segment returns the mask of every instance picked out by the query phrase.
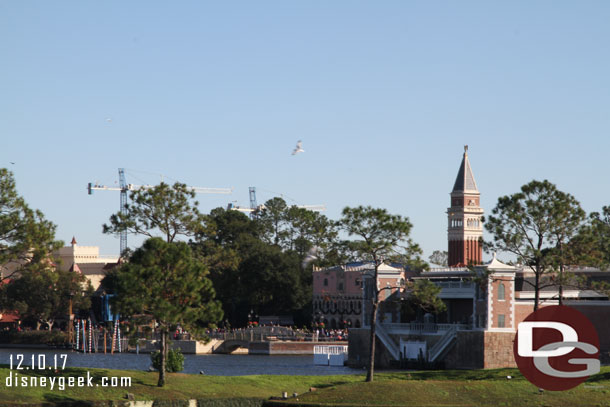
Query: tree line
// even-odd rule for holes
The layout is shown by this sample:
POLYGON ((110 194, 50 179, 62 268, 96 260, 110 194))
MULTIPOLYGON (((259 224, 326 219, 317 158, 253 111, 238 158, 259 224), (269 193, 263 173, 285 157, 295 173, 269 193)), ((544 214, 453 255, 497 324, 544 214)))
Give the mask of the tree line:
MULTIPOLYGON (((194 193, 181 183, 170 185, 162 183, 154 188, 132 192, 125 212, 114 213, 103 227, 105 233, 116 234, 125 231, 149 237, 139 249, 121 254, 125 261, 107 275, 103 283, 106 291, 117 293, 115 305, 125 315, 150 315, 158 322, 163 340, 161 357, 164 364, 169 334, 178 324, 196 333, 210 326, 244 326, 251 315, 292 314, 297 324, 305 324, 311 316, 312 265, 328 266, 354 261, 372 261, 376 269, 382 260, 401 262, 416 270, 426 269, 419 246, 410 239, 411 224, 408 218, 390 214, 386 210, 368 207, 345 208, 339 221, 334 221, 319 213, 289 205, 281 198, 272 198, 251 218, 238 211, 217 208, 206 214, 200 213, 194 193)), ((608 282, 581 281, 569 272, 569 265, 579 264, 607 268, 610 263, 610 207, 587 215, 574 197, 546 181, 531 181, 517 193, 501 197, 484 224, 492 239, 484 245, 486 250, 512 253, 520 263, 532 267, 537 308, 539 301, 539 292, 545 285, 554 284, 562 289, 569 285, 589 286, 603 292, 608 289, 608 282)), ((3 266, 2 281, 12 281, 0 287, 0 306, 6 310, 17 310, 22 317, 50 327, 66 313, 68 299, 72 299, 74 311, 89 309, 92 290, 80 273, 60 272, 51 254, 63 244, 55 239, 55 226, 39 211, 30 209, 18 192, 11 172, 0 168, 0 261, 3 266)), ((429 287, 417 287, 424 299, 435 296, 429 287)), ((442 262, 447 259, 439 251, 430 260, 442 262)), ((378 310, 375 294, 371 312, 378 310)), ((431 299, 422 306, 435 302, 431 299)))

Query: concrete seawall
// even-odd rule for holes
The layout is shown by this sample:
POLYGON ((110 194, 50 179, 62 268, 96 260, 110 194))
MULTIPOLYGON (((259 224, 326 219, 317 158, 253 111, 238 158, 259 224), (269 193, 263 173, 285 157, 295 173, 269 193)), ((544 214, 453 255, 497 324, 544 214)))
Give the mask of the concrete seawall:
MULTIPOLYGON (((213 339, 206 343, 201 341, 189 340, 177 340, 171 341, 171 349, 180 349, 183 354, 210 354, 214 353, 229 354, 248 354, 271 355, 304 355, 313 354, 314 345, 347 345, 346 341, 336 342, 315 342, 293 341, 262 341, 246 342, 217 339, 213 339)), ((150 353, 159 349, 159 341, 155 340, 140 340, 139 345, 139 352, 144 353, 150 353)))
MULTIPOLYGON (((216 339, 213 339, 206 343, 202 341, 188 340, 172 340, 170 345, 172 349, 180 349, 183 354, 210 354, 224 341, 216 339)), ((160 344, 160 340, 139 340, 139 352, 144 353, 150 353, 159 350, 160 344)))
POLYGON ((340 345, 347 346, 348 343, 344 341, 338 342, 307 342, 285 341, 268 341, 266 342, 250 342, 249 347, 249 354, 278 355, 306 355, 310 354, 313 355, 314 346, 321 345, 340 345))

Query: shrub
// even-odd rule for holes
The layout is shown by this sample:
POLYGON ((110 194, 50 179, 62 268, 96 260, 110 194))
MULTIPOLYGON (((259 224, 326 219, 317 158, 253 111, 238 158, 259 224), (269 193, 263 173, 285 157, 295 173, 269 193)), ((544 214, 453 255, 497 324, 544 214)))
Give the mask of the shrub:
MULTIPOLYGON (((170 372, 170 373, 183 371, 184 367, 184 357, 180 350, 181 349, 169 349, 166 362, 166 372, 170 372)), ((160 351, 156 351, 151 354, 151 359, 154 370, 155 368, 158 372, 161 368, 161 355, 160 351)))

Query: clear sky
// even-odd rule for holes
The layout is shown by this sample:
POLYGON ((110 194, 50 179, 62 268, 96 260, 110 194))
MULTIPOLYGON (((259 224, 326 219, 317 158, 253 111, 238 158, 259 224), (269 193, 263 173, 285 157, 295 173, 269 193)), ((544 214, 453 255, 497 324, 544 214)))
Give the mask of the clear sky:
POLYGON ((500 196, 513 193, 532 179, 548 179, 577 197, 588 212, 609 204, 610 92, 610 3, 606 1, 230 1, 7 1, 0 1, 0 164, 14 171, 19 192, 58 226, 58 237, 68 243, 74 235, 81 245, 99 245, 103 254, 118 254, 119 238, 102 234, 102 225, 119 207, 119 192, 86 193, 87 182, 115 185, 118 167, 126 167, 128 183, 158 183, 159 174, 194 186, 235 188, 233 195, 199 195, 203 212, 232 201, 248 206, 248 186, 257 186, 259 203, 281 192, 290 203, 327 205, 327 216, 337 219, 343 206, 373 205, 410 218, 414 226, 412 236, 424 249, 426 258, 434 249, 446 250, 446 209, 465 143, 487 214, 500 196), (306 153, 289 155, 300 138, 306 153))

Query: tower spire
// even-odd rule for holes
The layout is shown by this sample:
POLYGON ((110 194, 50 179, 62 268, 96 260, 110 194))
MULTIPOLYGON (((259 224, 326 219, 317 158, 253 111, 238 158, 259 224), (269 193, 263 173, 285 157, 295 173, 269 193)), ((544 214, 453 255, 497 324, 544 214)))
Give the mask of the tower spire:
POLYGON ((478 193, 478 189, 476 183, 467 154, 468 149, 468 145, 464 145, 464 151, 463 158, 456 178, 452 192, 471 192, 478 193))
POLYGON ((448 240, 449 266, 463 266, 482 263, 482 220, 483 210, 480 206, 480 194, 477 187, 468 156, 468 145, 465 145, 462 161, 451 194, 451 206, 447 209, 448 219, 448 240))

